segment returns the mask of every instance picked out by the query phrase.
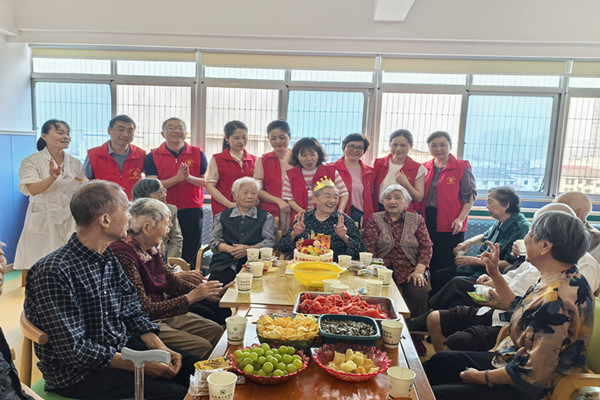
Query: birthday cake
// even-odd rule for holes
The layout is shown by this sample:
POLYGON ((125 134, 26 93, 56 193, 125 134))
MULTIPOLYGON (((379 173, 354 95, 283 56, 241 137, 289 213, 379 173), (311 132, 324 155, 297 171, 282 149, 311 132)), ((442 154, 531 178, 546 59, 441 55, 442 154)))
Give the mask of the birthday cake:
POLYGON ((333 262, 333 251, 330 250, 331 236, 322 234, 315 235, 311 230, 311 234, 310 238, 298 240, 296 244, 296 248, 294 251, 294 262, 314 261, 327 262, 333 262))

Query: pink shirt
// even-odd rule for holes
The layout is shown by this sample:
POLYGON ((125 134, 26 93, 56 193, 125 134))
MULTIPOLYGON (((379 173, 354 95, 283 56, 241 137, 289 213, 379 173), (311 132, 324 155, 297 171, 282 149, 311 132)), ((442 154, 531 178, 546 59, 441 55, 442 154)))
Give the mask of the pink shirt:
POLYGON ((364 200, 363 196, 364 190, 364 186, 362 180, 362 168, 348 168, 348 171, 351 177, 352 185, 351 201, 350 205, 361 211, 364 211, 364 200))

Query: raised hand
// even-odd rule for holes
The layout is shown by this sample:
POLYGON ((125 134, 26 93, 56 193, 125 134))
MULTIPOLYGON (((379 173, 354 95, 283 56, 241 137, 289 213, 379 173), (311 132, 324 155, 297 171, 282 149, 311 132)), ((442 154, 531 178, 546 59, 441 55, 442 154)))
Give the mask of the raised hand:
POLYGON ((408 186, 410 186, 410 183, 408 179, 402 170, 400 170, 396 173, 395 178, 397 183, 406 188, 408 186))
POLYGON ((292 233, 297 237, 298 236, 302 234, 306 229, 306 227, 304 223, 304 212, 297 214, 295 218, 296 219, 296 223, 294 225, 292 233))
POLYGON ((335 232, 340 238, 345 239, 347 235, 347 228, 344 223, 344 219, 342 215, 338 213, 338 221, 336 225, 334 227, 335 232))
POLYGON ((49 163, 49 175, 55 179, 57 179, 59 176, 62 170, 62 168, 58 165, 56 163, 52 158, 49 163))
POLYGON ((498 244, 494 244, 487 240, 487 244, 490 250, 480 255, 480 257, 483 261, 485 263, 486 269, 488 276, 492 277, 500 275, 499 266, 499 258, 500 250, 498 244))

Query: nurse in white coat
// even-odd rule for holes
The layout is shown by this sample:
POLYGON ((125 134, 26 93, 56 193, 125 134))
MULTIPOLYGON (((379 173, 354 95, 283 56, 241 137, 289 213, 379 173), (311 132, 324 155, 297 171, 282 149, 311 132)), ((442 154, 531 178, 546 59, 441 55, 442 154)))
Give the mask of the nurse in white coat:
POLYGON ((70 128, 67 123, 57 120, 48 120, 42 127, 42 135, 37 144, 38 152, 24 159, 21 164, 19 171, 20 180, 19 187, 20 191, 29 197, 29 203, 22 232, 17 246, 14 264, 14 268, 27 270, 38 260, 66 243, 70 236, 75 231, 75 223, 70 211, 69 204, 72 196, 86 180, 83 172, 82 163, 76 158, 65 153, 64 149, 68 148, 70 141, 70 128))

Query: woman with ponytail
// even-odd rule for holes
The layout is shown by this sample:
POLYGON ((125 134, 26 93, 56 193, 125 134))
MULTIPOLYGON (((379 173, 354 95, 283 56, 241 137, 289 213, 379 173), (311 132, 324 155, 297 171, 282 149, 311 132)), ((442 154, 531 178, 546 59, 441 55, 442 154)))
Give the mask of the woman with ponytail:
POLYGON ((64 151, 70 145, 70 126, 64 121, 53 119, 45 122, 41 130, 41 136, 37 143, 38 152, 24 159, 21 163, 19 174, 20 179, 19 188, 24 195, 29 196, 29 203, 22 232, 17 246, 14 264, 14 268, 27 270, 39 259, 65 244, 75 229, 75 223, 70 213, 69 204, 72 196, 86 179, 83 172, 82 163, 74 157, 69 155, 64 151))
POLYGON ((206 188, 211 197, 211 206, 214 217, 226 209, 235 207, 235 202, 233 198, 232 188, 233 182, 242 177, 247 176, 252 177, 254 172, 254 168, 256 156, 250 154, 246 151, 248 127, 242 122, 234 120, 225 124, 224 129, 223 152, 214 155, 209 164, 206 176, 206 188))

